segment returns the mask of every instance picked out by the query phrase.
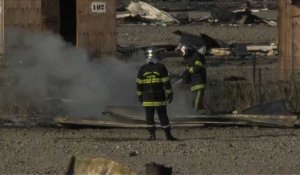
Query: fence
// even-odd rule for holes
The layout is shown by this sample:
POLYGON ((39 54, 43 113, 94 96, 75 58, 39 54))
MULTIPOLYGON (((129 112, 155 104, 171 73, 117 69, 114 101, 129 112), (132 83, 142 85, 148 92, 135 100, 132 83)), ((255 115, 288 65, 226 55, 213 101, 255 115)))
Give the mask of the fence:
MULTIPOLYGON (((294 111, 292 112, 300 112, 300 71, 295 71, 289 75, 289 79, 285 81, 279 81, 278 76, 279 74, 277 57, 251 57, 246 59, 234 59, 226 58, 210 60, 210 58, 207 58, 207 73, 208 79, 206 93, 206 98, 207 102, 211 108, 218 112, 231 112, 235 110, 239 111, 248 107, 279 99, 285 99, 290 102, 294 111)), ((178 76, 185 68, 183 61, 179 59, 170 59, 164 61, 171 75, 175 75, 178 76)))
MULTIPOLYGON (((208 80, 205 98, 209 106, 216 112, 231 112, 235 110, 239 111, 248 107, 270 101, 280 99, 285 99, 290 102, 294 110, 293 112, 300 112, 300 72, 295 72, 289 76, 289 80, 283 82, 278 80, 277 58, 270 58, 270 57, 254 59, 251 57, 246 59, 226 58, 217 58, 213 59, 207 58, 207 68, 208 80)), ((43 97, 37 97, 34 99, 27 98, 21 94, 17 94, 11 90, 13 85, 8 78, 10 77, 5 77, 5 72, 1 72, 0 91, 0 113, 37 113, 46 112, 41 110, 41 107, 47 107, 48 104, 43 104, 40 102, 45 101, 43 97)), ((168 58, 163 61, 166 65, 172 77, 178 77, 185 68, 185 66, 182 59, 174 58, 168 58)), ((4 65, 3 63, 2 70, 6 69, 5 63, 4 65)), ((183 87, 187 88, 188 86, 183 87)))

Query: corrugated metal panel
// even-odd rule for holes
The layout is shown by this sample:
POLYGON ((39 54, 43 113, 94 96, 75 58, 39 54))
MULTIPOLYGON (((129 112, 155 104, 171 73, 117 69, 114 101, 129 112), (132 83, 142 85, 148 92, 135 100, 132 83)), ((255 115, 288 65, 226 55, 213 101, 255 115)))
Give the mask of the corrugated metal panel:
POLYGON ((60 11, 59 0, 42 0, 42 28, 45 30, 49 30, 56 33, 59 33, 60 29, 60 11))
POLYGON ((8 27, 19 27, 27 29, 41 29, 41 0, 5 0, 5 26, 8 27))
POLYGON ((93 55, 114 55, 116 52, 116 40, 117 42, 116 33, 116 7, 115 9, 116 4, 115 0, 77 0, 77 46, 85 48, 93 55))
POLYGON ((0 0, 0 55, 3 55, 4 53, 4 0, 0 0))

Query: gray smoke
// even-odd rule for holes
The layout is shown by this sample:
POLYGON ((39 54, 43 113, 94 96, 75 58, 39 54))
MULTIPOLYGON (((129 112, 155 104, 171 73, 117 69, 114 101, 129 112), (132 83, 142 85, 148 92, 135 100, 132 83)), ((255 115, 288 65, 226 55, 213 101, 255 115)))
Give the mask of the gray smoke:
POLYGON ((138 68, 136 64, 123 62, 114 58, 100 58, 96 63, 90 60, 85 50, 77 48, 66 42, 58 35, 48 32, 25 33, 17 29, 7 29, 6 40, 7 57, 9 61, 14 80, 13 87, 16 94, 28 98, 61 99, 64 103, 64 107, 69 114, 83 116, 100 116, 105 106, 110 105, 138 105, 135 89, 135 79, 138 68))
MULTIPOLYGON (((132 58, 133 62, 124 62, 112 57, 99 58, 92 62, 84 49, 77 48, 70 44, 65 42, 59 35, 48 32, 40 32, 28 33, 14 28, 6 29, 6 54, 10 64, 10 73, 13 77, 14 81, 12 87, 17 97, 24 97, 29 100, 38 99, 42 101, 59 103, 64 111, 71 116, 88 117, 99 117, 106 106, 139 106, 136 95, 135 79, 139 68, 144 63, 143 56, 140 52, 132 58)), ((168 106, 170 116, 177 116, 192 111, 192 101, 189 97, 189 91, 180 90, 180 88, 174 87, 174 102, 168 106)))

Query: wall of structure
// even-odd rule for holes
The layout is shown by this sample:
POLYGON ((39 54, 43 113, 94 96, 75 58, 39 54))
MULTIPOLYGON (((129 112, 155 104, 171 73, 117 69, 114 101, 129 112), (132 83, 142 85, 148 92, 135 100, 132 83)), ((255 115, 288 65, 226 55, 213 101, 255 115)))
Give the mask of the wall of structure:
POLYGON ((96 55, 114 55, 116 51, 117 36, 116 29, 116 1, 110 0, 77 0, 77 46, 82 47, 88 49, 90 53, 94 53, 96 55))
POLYGON ((300 5, 299 1, 293 1, 285 0, 278 0, 278 12, 279 10, 278 17, 278 38, 279 46, 278 44, 279 52, 279 80, 287 80, 296 73, 299 74, 300 72, 300 43, 299 39, 300 35, 300 5))
POLYGON ((16 27, 26 29, 41 29, 42 25, 42 17, 41 0, 4 0, 5 6, 5 27, 16 27))
MULTIPOLYGON (((115 0, 0 0, 0 2, 4 2, 5 19, 0 22, 1 30, 0 28, 0 33, 4 33, 4 25, 6 28, 13 27, 31 30, 49 30, 62 35, 65 40, 79 47, 85 48, 91 55, 114 55, 116 52, 117 39, 116 28, 116 4, 115 0), (4 24, 1 24, 4 21, 4 24)), ((0 48, 0 54, 1 52, 1 46, 0 48)))

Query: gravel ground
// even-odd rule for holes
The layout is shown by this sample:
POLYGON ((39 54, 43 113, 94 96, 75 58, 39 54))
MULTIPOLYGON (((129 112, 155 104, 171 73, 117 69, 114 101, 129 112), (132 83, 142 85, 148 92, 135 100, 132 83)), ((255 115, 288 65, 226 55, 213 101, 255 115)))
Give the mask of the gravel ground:
MULTIPOLYGON (((300 173, 300 134, 297 129, 286 129, 239 127, 173 129, 174 133, 181 141, 175 142, 168 142, 163 140, 163 134, 159 129, 158 136, 159 140, 154 142, 145 141, 147 134, 146 130, 132 129, 88 129, 76 130, 56 128, 25 128, 19 127, 17 128, 0 128, 0 154, 3 158, 0 162, 0 174, 61 174, 66 172, 67 166, 72 155, 81 158, 102 157, 114 160, 128 166, 142 174, 145 174, 145 164, 153 161, 173 167, 174 174, 211 174, 215 173, 224 174, 235 174, 239 173, 246 174, 269 174, 274 173, 281 174, 300 173)), ((261 24, 253 27, 245 26, 241 27, 205 26, 196 25, 163 27, 147 26, 119 26, 118 31, 118 43, 123 44, 148 44, 152 42, 177 42, 179 38, 170 32, 178 29, 196 34, 205 33, 213 37, 230 42, 277 42, 277 28, 261 24)), ((273 11, 260 13, 270 18, 276 18, 277 13, 273 11)))
POLYGON ((153 161, 173 167, 173 174, 211 174, 215 173, 222 174, 269 174, 273 173, 282 174, 297 174, 300 170, 300 132, 296 129, 247 128, 208 128, 186 129, 174 129, 172 133, 182 141, 174 142, 164 141, 163 133, 158 129, 158 141, 150 142, 145 140, 147 134, 145 130, 135 129, 109 129, 97 130, 85 129, 81 130, 38 128, 29 129, 15 128, 0 129, 1 134, 0 141, 2 161, 0 163, 0 174, 60 174, 65 173, 72 154, 78 158, 89 158, 101 157, 117 161, 144 175, 145 173, 145 164, 153 161))

